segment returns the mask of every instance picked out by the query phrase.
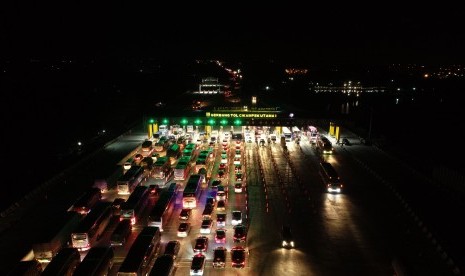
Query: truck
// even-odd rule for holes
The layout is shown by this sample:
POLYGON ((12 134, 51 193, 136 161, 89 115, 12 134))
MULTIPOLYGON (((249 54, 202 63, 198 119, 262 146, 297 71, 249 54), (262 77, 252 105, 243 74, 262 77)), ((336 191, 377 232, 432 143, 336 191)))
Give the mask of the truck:
POLYGON ((47 216, 44 218, 51 218, 48 224, 49 228, 40 230, 41 232, 35 242, 32 243, 32 248, 35 259, 40 262, 50 262, 60 249, 66 246, 69 241, 70 236, 73 230, 77 227, 81 220, 82 216, 76 212, 72 211, 63 213, 59 212, 55 212, 56 214, 52 216, 47 216))
POLYGON ((276 143, 277 139, 277 138, 276 134, 272 133, 271 135, 270 133, 270 140, 273 142, 271 143, 276 143))
POLYGON ((218 130, 212 130, 211 133, 210 138, 211 136, 211 141, 213 142, 217 142, 219 138, 218 137, 219 135, 218 130))

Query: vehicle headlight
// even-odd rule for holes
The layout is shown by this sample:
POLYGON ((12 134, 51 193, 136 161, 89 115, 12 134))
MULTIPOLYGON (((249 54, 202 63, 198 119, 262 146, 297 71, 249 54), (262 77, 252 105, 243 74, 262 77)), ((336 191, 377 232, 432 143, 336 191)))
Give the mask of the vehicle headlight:
POLYGON ((282 246, 286 246, 287 244, 287 242, 286 241, 282 241, 282 246))
POLYGON ((291 240, 290 244, 293 248, 294 246, 294 242, 292 241, 291 240))

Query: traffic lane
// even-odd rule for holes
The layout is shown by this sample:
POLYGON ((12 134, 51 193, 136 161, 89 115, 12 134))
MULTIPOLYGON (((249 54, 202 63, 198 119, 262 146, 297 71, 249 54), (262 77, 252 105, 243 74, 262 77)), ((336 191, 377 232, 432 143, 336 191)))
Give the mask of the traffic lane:
MULTIPOLYGON (((426 221, 423 227, 419 227, 419 221, 414 220, 416 215, 413 211, 413 204, 406 198, 402 203, 402 192, 397 193, 391 181, 396 181, 394 185, 402 183, 409 183, 401 186, 415 186, 416 181, 420 181, 400 164, 396 164, 395 160, 391 160, 382 153, 369 147, 363 146, 353 146, 348 151, 345 147, 340 156, 346 156, 354 160, 352 163, 357 165, 365 174, 373 177, 373 182, 369 184, 370 190, 377 187, 384 192, 384 198, 392 198, 391 203, 391 207, 385 215, 387 217, 395 216, 390 224, 392 233, 399 233, 396 251, 393 258, 398 255, 416 265, 411 269, 418 270, 418 273, 428 273, 435 269, 442 275, 451 274, 454 267, 450 265, 438 250, 439 244, 435 244, 432 240, 433 236, 428 236, 428 229, 430 226, 426 221), (428 268, 426 272, 424 268, 428 268)), ((416 191, 417 197, 434 196, 441 198, 441 193, 439 192, 435 195, 431 195, 432 190, 425 189, 420 192, 416 191)), ((452 242, 459 242, 460 237, 454 237, 452 242)), ((443 225, 444 229, 447 229, 447 225, 443 225)), ((373 197, 378 199, 382 197, 376 196, 373 197)), ((430 206, 436 209, 437 205, 430 206)), ((422 180, 423 185, 427 185, 422 180)), ((364 190, 362 186, 359 190, 364 190)), ((446 235, 447 238, 452 236, 446 235)), ((430 201, 428 205, 432 205, 430 201)))

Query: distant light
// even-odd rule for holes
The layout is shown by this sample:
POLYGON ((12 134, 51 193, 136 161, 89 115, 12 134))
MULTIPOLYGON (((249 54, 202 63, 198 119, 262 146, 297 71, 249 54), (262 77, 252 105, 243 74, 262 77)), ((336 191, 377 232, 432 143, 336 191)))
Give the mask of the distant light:
POLYGON ((414 92, 416 89, 416 87, 413 87, 414 92))
POLYGON ((294 113, 290 113, 289 116, 291 118, 295 117, 294 116, 294 113))
POLYGON ((400 91, 402 89, 398 88, 397 87, 397 91, 400 91))
POLYGON ((399 104, 399 98, 396 98, 396 104, 399 104))
POLYGON ((265 90, 270 90, 270 88, 271 87, 267 86, 266 85, 265 90))
POLYGON ((424 78, 428 78, 429 76, 430 75, 426 73, 425 75, 424 73, 424 78))
POLYGON ((80 141, 77 143, 79 147, 80 145, 81 147, 82 143, 80 141))

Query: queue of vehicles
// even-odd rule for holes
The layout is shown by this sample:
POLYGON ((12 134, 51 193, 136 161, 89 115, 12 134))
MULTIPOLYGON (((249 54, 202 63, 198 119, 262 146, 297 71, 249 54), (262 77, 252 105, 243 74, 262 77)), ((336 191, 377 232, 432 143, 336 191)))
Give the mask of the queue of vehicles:
MULTIPOLYGON (((100 239, 112 216, 119 213, 114 213, 114 206, 110 203, 102 202, 102 190, 95 188, 81 196, 73 205, 70 211, 78 214, 75 222, 76 227, 69 226, 74 231, 63 234, 60 233, 56 236, 71 237, 67 244, 66 240, 57 242, 58 238, 52 237, 50 245, 54 243, 60 245, 53 245, 45 257, 40 257, 40 250, 36 248, 37 259, 44 258, 50 263, 60 250, 68 245, 80 251, 95 249, 94 243, 100 239)), ((148 187, 143 185, 147 178, 146 169, 142 166, 132 165, 117 182, 117 188, 118 194, 129 194, 128 200, 120 204, 119 209, 120 221, 110 239, 112 247, 124 245, 132 230, 132 225, 136 223, 141 211, 146 207, 147 198, 146 194, 150 194, 148 187)), ((214 234, 215 242, 219 244, 224 244, 226 236, 226 215, 225 210, 228 194, 228 186, 221 185, 221 181, 217 179, 210 182, 207 188, 215 191, 215 195, 209 198, 213 201, 205 206, 203 217, 203 221, 199 232, 204 235, 214 234), (213 232, 213 206, 216 202, 216 225, 217 229, 213 232)), ((183 173, 184 178, 187 178, 187 182, 196 184, 186 184, 183 194, 182 209, 180 217, 183 221, 178 229, 178 237, 184 237, 188 235, 192 225, 188 222, 191 210, 199 205, 199 192, 202 188, 201 184, 204 180, 205 175, 183 173)), ((241 210, 233 210, 230 214, 232 218, 231 222, 234 227, 233 242, 246 243, 247 229, 244 224, 243 214, 241 210)), ((238 142, 231 154, 232 164, 235 168, 235 193, 241 193, 243 186, 243 176, 241 172, 241 146, 238 142)), ((209 247, 201 235, 193 248, 198 254, 193 257, 191 274, 196 276, 205 264, 205 256, 199 256, 209 247)), ((231 249, 232 267, 244 267, 246 248, 238 245, 231 249)), ((196 143, 190 143, 185 148, 193 148, 200 151, 197 158, 205 160, 209 163, 213 161, 215 156, 215 151, 211 149, 201 151, 196 143)), ((151 272, 148 266, 147 257, 153 257, 153 253, 147 252, 141 258, 138 254, 135 258, 144 259, 143 263, 133 264, 129 270, 151 272)), ((214 267, 224 267, 225 262, 223 257, 228 250, 218 246, 214 251, 214 267)), ((154 243, 154 238, 142 238, 139 240, 152 240, 143 242, 134 243, 129 252, 135 247, 146 248, 160 247, 160 241, 154 243)), ((162 225, 153 223, 147 228, 156 228, 160 236, 163 229, 162 225)), ((165 210, 170 206, 174 206, 173 197, 159 209, 165 210)), ((193 164, 192 149, 187 156, 189 164, 193 164)), ((126 275, 124 270, 130 265, 121 266, 119 275, 126 275)), ((172 162, 167 162, 159 155, 157 159, 164 165, 172 162)), ((229 162, 221 162, 226 172, 229 162)), ((286 241, 286 245, 290 244, 294 245, 294 241, 286 241)), ((224 152, 230 149, 222 144, 224 152)), ((112 261, 107 261, 110 268, 112 261)), ((182 155, 172 157, 179 159, 182 155)), ((136 251, 145 251, 140 248, 136 251)), ((64 227, 59 230, 68 229, 64 227)), ((163 216, 163 213, 157 215, 163 216)))

